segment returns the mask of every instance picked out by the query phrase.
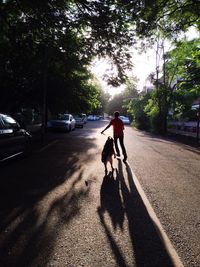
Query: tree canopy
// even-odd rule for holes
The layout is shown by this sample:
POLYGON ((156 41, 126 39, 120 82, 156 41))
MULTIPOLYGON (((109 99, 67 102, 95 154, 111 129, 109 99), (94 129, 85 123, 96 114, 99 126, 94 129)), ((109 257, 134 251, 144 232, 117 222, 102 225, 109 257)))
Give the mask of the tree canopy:
POLYGON ((190 25, 194 25, 200 30, 199 17, 199 1, 195 0, 171 1, 155 0, 149 1, 105 0, 101 1, 95 0, 88 1, 76 0, 45 0, 41 1, 5 0, 0 3, 0 21, 1 25, 0 34, 0 55, 1 63, 0 67, 1 91, 0 108, 10 110, 14 106, 27 105, 41 105, 43 101, 44 87, 48 88, 47 97, 47 104, 49 108, 56 110, 60 107, 70 109, 82 105, 87 111, 100 106, 99 97, 100 90, 90 85, 91 75, 87 68, 95 56, 102 57, 108 56, 116 65, 118 72, 115 77, 108 77, 108 82, 113 85, 118 85, 126 80, 126 69, 132 67, 130 60, 130 47, 135 45, 139 37, 144 40, 146 38, 152 42, 158 30, 169 37, 173 37, 178 31, 187 29, 190 25))
POLYGON ((200 81, 199 77, 200 65, 200 39, 199 38, 189 41, 183 40, 176 43, 176 47, 164 55, 164 62, 162 76, 152 75, 152 81, 155 87, 151 93, 139 97, 138 100, 133 100, 128 107, 129 111, 134 117, 136 126, 142 129, 150 129, 156 132, 162 133, 166 133, 167 129, 167 120, 190 120, 197 121, 197 110, 192 110, 192 104, 199 99, 200 93, 200 81))
POLYGON ((191 113, 191 106, 194 100, 196 100, 200 95, 200 79, 199 75, 200 69, 200 38, 189 41, 184 40, 179 42, 176 47, 172 51, 168 52, 166 56, 167 60, 166 65, 166 70, 167 80, 171 81, 170 87, 172 91, 173 99, 171 99, 173 111, 174 111, 174 116, 185 118, 187 118, 188 113, 191 113))
POLYGON ((129 106, 133 99, 137 99, 138 97, 138 92, 136 88, 136 79, 127 79, 125 85, 125 87, 124 91, 118 94, 114 95, 112 99, 109 100, 106 110, 108 114, 113 115, 113 113, 117 110, 119 111, 121 115, 131 115, 131 112, 129 112, 129 106))

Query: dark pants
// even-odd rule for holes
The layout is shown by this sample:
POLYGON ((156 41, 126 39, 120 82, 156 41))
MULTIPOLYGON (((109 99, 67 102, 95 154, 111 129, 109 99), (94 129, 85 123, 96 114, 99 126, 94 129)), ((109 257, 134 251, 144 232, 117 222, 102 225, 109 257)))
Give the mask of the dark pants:
POLYGON ((120 144, 124 158, 127 158, 126 150, 124 144, 124 137, 123 135, 121 136, 114 136, 114 138, 115 148, 118 155, 120 154, 118 144, 118 138, 120 143, 120 144))

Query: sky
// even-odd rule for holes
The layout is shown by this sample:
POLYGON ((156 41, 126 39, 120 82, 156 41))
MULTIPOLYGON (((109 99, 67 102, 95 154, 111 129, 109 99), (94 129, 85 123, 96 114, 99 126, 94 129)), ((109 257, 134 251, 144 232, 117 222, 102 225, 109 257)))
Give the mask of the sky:
MULTIPOLYGON (((139 54, 136 50, 132 52, 132 59, 134 67, 133 68, 129 75, 131 76, 129 77, 134 77, 134 76, 138 78, 137 89, 140 91, 147 82, 145 81, 147 77, 151 72, 155 71, 156 64, 155 55, 155 51, 151 49, 147 53, 139 54)), ((123 89, 124 91, 124 85, 117 87, 108 86, 106 82, 103 79, 104 74, 108 72, 110 72, 110 67, 108 63, 104 60, 103 59, 101 60, 97 60, 94 64, 92 68, 93 72, 100 82, 104 90, 113 96, 114 95, 120 93, 123 89)))
MULTIPOLYGON (((134 76, 138 79, 137 88, 140 92, 142 90, 143 86, 148 84, 147 83, 146 78, 151 72, 155 71, 156 63, 155 54, 155 50, 151 49, 150 49, 145 53, 140 54, 135 50, 133 50, 132 55, 132 61, 134 66, 132 70, 129 75, 130 77, 134 77, 134 76)), ((124 85, 117 87, 108 86, 106 82, 102 79, 105 74, 110 72, 110 66, 107 62, 106 60, 100 59, 102 60, 98 60, 93 64, 92 71, 98 79, 100 82, 104 90, 110 94, 112 96, 119 93, 124 90, 124 85)))
MULTIPOLYGON (((136 50, 133 50, 132 55, 132 60, 134 65, 133 69, 130 73, 130 76, 136 76, 138 79, 137 88, 140 92, 144 86, 148 86, 148 81, 147 83, 146 79, 151 72, 155 72, 156 64, 156 50, 157 49, 153 48, 152 49, 148 49, 146 53, 139 54, 136 50)), ((116 88, 114 87, 108 86, 106 82, 102 79, 105 74, 110 72, 110 66, 106 60, 100 59, 102 60, 96 60, 93 64, 92 71, 98 79, 100 82, 104 90, 110 94, 112 96, 119 93, 124 90, 124 85, 121 86, 116 88)), ((196 37, 200 37, 196 31, 193 26, 188 32, 186 35, 187 39, 190 40, 196 37)), ((169 50, 171 46, 169 43, 165 43, 165 51, 169 50)))

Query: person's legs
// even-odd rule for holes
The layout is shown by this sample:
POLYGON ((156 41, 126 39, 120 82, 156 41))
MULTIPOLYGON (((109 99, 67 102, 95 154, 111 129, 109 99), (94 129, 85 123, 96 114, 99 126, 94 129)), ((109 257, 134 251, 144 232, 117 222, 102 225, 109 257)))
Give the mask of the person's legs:
POLYGON ((124 158, 124 161, 126 161, 127 157, 126 148, 125 150, 124 141, 124 136, 120 136, 119 139, 120 144, 124 158))
POLYGON ((118 144, 118 137, 116 136, 114 136, 114 142, 117 155, 117 156, 121 156, 120 155, 118 144))
POLYGON ((109 159, 110 164, 113 172, 114 169, 113 166, 113 161, 112 154, 109 159))

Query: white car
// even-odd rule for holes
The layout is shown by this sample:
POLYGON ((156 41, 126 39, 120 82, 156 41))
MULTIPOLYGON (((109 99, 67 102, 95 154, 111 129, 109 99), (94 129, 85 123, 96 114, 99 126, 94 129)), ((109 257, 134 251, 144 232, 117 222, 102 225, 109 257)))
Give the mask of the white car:
POLYGON ((125 125, 130 125, 130 121, 128 117, 124 116, 119 116, 119 117, 125 125))
POLYGON ((85 125, 87 122, 87 115, 83 113, 81 115, 81 116, 83 119, 85 125))
POLYGON ((70 131, 75 129, 75 121, 74 117, 70 114, 58 114, 56 117, 48 121, 47 126, 49 130, 66 131, 70 132, 70 131))
POLYGON ((87 120, 90 121, 96 121, 97 120, 97 116, 95 115, 88 115, 87 120))

